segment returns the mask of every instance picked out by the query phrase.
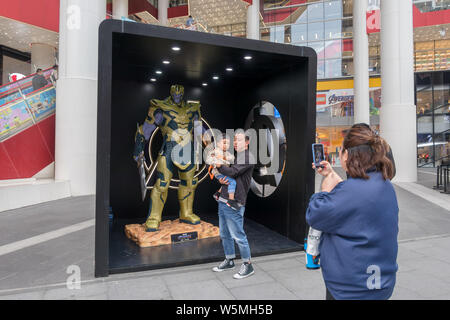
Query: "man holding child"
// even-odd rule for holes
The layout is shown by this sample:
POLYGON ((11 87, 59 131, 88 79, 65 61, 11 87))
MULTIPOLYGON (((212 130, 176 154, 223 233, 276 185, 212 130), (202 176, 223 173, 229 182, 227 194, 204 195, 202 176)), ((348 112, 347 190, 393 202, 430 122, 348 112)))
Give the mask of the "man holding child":
MULTIPOLYGON (((240 253, 243 263, 238 273, 234 274, 234 279, 242 279, 254 274, 254 270, 250 260, 251 256, 250 249, 245 231, 243 227, 245 207, 247 196, 250 186, 255 160, 249 151, 249 138, 241 128, 235 131, 234 142, 234 148, 236 152, 235 162, 228 166, 217 163, 215 167, 221 175, 218 176, 219 181, 222 185, 217 196, 220 234, 225 255, 225 260, 218 266, 213 268, 213 272, 221 272, 227 270, 231 270, 235 268, 234 258, 236 258, 234 241, 238 244, 240 253), (237 207, 230 206, 230 197, 228 188, 229 180, 234 179, 236 183, 232 201, 237 203, 237 207)), ((218 138, 221 139, 227 139, 226 135, 218 138)), ((219 143, 227 145, 227 142, 219 143)))

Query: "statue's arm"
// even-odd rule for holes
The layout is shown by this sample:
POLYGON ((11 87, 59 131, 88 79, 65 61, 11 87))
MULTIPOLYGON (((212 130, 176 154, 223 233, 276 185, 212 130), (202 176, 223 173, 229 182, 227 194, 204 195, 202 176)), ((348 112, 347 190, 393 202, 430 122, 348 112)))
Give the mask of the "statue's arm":
POLYGON ((157 126, 158 126, 163 122, 163 118, 162 111, 158 109, 154 111, 150 109, 147 118, 143 124, 138 127, 135 137, 135 145, 133 154, 133 158, 137 161, 138 159, 143 153, 144 148, 146 143, 150 138, 157 126))

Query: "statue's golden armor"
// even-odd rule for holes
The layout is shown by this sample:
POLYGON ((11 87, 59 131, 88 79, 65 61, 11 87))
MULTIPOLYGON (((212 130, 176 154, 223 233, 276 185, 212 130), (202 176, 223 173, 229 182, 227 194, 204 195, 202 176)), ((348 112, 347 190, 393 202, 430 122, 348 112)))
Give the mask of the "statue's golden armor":
POLYGON ((185 102, 182 98, 185 90, 182 86, 177 85, 171 87, 171 96, 163 100, 152 99, 145 123, 139 127, 135 140, 135 157, 142 155, 145 144, 151 134, 158 126, 163 136, 163 144, 157 158, 156 174, 157 179, 151 192, 149 214, 145 224, 148 232, 158 230, 171 179, 177 169, 180 181, 178 188, 178 197, 180 208, 179 216, 181 222, 192 224, 200 224, 200 218, 193 213, 193 204, 195 191, 198 181, 194 176, 196 171, 196 166, 194 162, 193 134, 194 128, 194 122, 201 119, 200 102, 185 102), (177 157, 173 154, 182 156, 177 157))

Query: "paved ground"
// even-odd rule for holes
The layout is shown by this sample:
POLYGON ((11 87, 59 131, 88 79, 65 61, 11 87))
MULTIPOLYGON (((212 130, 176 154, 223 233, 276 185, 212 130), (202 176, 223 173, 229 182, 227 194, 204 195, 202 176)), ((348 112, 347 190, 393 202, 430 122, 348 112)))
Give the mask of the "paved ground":
MULTIPOLYGON (((119 275, 98 279, 93 277, 94 233, 92 222, 94 215, 94 196, 66 199, 10 211, 0 212, 0 299, 324 299, 324 286, 320 271, 305 270, 304 253, 293 253, 254 258, 255 276, 239 281, 232 278, 232 273, 214 273, 210 270, 216 263, 119 275), (71 279, 67 267, 77 265, 81 272, 81 289, 68 289, 66 282, 71 279), (71 232, 62 237, 61 233, 71 232)), ((395 186, 400 209, 400 223, 397 285, 392 299, 450 299, 450 249, 450 211, 441 206, 444 200, 450 201, 450 195, 418 193, 407 185, 403 188, 395 186), (431 202, 438 199, 439 206, 431 202)), ((428 185, 434 177, 431 172, 422 173, 418 173, 422 185, 428 185)), ((317 179, 317 187, 321 180, 317 179)))

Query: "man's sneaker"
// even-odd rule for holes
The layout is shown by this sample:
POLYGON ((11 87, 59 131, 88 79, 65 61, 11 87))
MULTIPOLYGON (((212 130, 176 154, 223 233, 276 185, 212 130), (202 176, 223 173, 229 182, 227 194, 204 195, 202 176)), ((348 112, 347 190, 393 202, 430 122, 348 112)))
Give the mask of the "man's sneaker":
POLYGON ((213 194, 213 198, 218 202, 219 200, 220 194, 218 191, 213 194))
POLYGON ((237 201, 235 200, 228 199, 226 204, 233 209, 238 211, 240 209, 237 201))
POLYGON ((233 259, 225 259, 218 267, 214 267, 212 270, 215 272, 221 272, 227 270, 231 270, 235 268, 235 265, 233 259))
POLYGON ((242 279, 250 276, 255 273, 252 265, 251 263, 244 262, 241 267, 239 272, 235 274, 234 274, 233 278, 238 279, 242 279))

